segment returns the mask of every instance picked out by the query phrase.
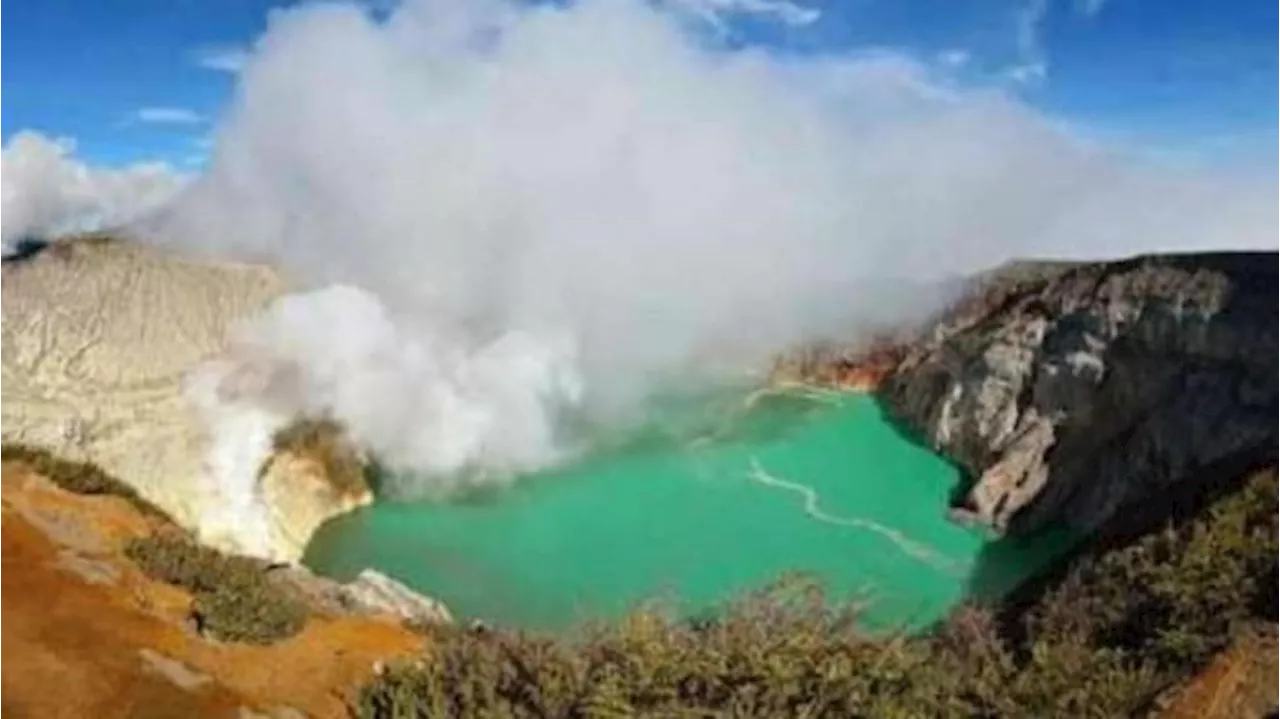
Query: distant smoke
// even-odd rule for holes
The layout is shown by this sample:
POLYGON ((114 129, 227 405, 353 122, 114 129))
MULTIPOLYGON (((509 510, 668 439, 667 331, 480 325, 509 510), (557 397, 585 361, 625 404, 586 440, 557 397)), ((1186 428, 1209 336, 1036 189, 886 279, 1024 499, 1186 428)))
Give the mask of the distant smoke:
MULTIPOLYGON (((461 1, 449 3, 408 2, 378 21, 358 6, 316 5, 276 14, 241 70, 235 102, 220 128, 209 170, 147 231, 169 242, 222 255, 276 262, 316 290, 284 299, 236 337, 236 355, 280 367, 279 378, 259 399, 283 412, 330 411, 402 475, 403 491, 435 491, 539 466, 577 447, 567 427, 624 419, 670 379, 758 368, 771 352, 825 334, 856 340, 880 325, 932 311, 940 298, 919 283, 1029 255, 1097 257, 1157 249, 1276 246, 1275 182, 1162 171, 1088 146, 1039 113, 1000 93, 955 87, 908 57, 895 54, 785 55, 762 48, 728 49, 680 3, 662 5, 616 0, 550 5, 461 1)), ((699 12, 759 5, 702 2, 699 12)))
POLYGON ((0 213, 4 251, 8 252, 14 243, 26 239, 46 239, 64 233, 126 224, 153 210, 171 198, 185 180, 166 165, 160 163, 138 164, 119 169, 94 169, 76 159, 74 142, 66 139, 52 139, 35 132, 24 131, 13 136, 0 152, 0 168, 3 203, 0 213))

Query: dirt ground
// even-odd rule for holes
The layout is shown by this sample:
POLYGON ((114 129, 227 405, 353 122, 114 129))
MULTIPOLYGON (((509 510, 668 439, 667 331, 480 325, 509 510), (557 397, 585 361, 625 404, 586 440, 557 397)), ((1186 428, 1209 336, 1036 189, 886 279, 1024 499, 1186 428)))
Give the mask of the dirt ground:
POLYGON ((299 635, 266 647, 218 642, 202 638, 186 625, 191 597, 182 590, 147 578, 121 553, 125 541, 150 532, 154 520, 143 517, 124 500, 106 496, 83 496, 67 493, 15 462, 3 466, 3 517, 0 524, 3 546, 0 696, 5 717, 70 718, 237 716, 346 716, 350 699, 379 663, 421 650, 421 638, 389 619, 315 616, 299 635))
POLYGON ((1276 633, 1272 631, 1242 640, 1237 645, 1220 655, 1202 672, 1173 694, 1173 701, 1161 714, 1162 719, 1260 719, 1275 709, 1278 701, 1277 678, 1279 667, 1276 633))

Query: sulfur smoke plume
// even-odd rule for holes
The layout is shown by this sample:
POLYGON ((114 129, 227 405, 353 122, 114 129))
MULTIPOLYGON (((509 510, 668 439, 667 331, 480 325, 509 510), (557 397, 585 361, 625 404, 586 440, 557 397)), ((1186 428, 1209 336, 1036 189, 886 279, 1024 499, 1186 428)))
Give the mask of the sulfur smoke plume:
POLYGON ((755 367, 780 347, 822 335, 855 340, 869 330, 932 310, 940 298, 927 283, 1020 256, 1113 256, 1147 250, 1275 245, 1274 182, 1160 169, 1091 145, 1016 100, 996 91, 961 87, 906 56, 884 52, 805 56, 730 46, 688 12, 650 3, 603 0, 552 6, 494 2, 406 3, 377 18, 361 6, 317 5, 275 14, 241 75, 234 104, 220 125, 209 169, 144 230, 158 240, 220 255, 276 263, 305 285, 238 333, 232 356, 275 368, 255 401, 279 414, 331 412, 397 473, 401 492, 443 492, 467 482, 499 481, 581 449, 577 427, 630 420, 655 390, 689 378, 720 379, 755 367))

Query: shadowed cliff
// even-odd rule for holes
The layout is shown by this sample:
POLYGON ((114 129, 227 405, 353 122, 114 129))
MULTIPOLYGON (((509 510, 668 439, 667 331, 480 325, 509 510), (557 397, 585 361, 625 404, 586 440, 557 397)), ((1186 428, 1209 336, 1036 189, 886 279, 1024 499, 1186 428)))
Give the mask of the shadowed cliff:
POLYGON ((1239 253, 1144 256, 1111 263, 1020 263, 979 278, 972 291, 921 338, 879 390, 888 412, 900 423, 965 470, 971 479, 955 499, 954 516, 1003 532, 1023 534, 1058 523, 1083 533, 1097 529, 1120 508, 1157 496, 1184 496, 1225 466, 1243 469, 1275 462, 1277 441, 1277 254, 1239 253))

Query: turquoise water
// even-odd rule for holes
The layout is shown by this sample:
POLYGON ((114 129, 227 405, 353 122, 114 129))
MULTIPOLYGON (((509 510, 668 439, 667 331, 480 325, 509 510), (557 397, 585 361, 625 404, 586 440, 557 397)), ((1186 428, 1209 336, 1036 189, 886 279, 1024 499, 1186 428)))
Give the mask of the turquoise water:
MULTIPOLYGON (((936 619, 962 598, 985 540, 981 534, 949 523, 943 515, 958 473, 942 459, 903 438, 882 417, 874 401, 865 395, 821 394, 706 403, 692 412, 686 406, 655 419, 653 425, 569 466, 522 478, 510 488, 442 503, 382 502, 327 523, 314 538, 304 561, 317 570, 344 580, 371 566, 447 603, 456 615, 533 628, 558 629, 582 620, 614 618, 647 600, 660 599, 688 613, 707 609, 794 571, 820 578, 832 598, 854 598, 866 603, 864 622, 871 627, 919 627, 936 619)), ((984 567, 985 582, 1013 583, 1041 565, 1055 552, 1035 545, 1024 551, 1002 554, 1003 567, 984 567)))

